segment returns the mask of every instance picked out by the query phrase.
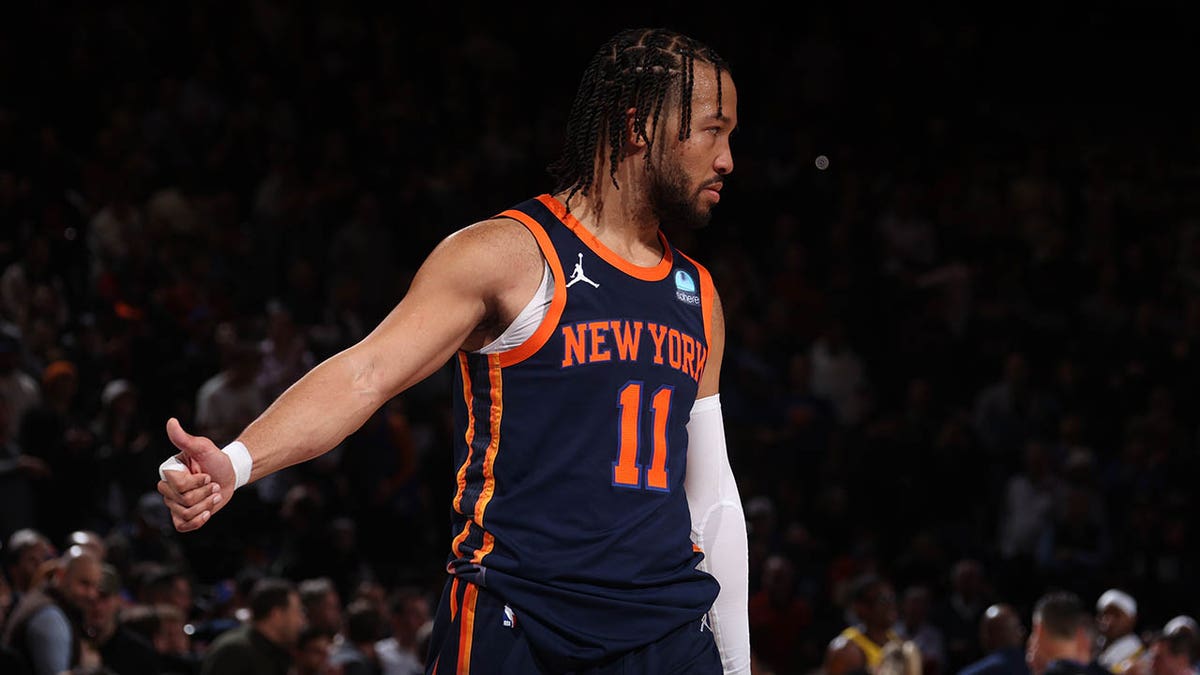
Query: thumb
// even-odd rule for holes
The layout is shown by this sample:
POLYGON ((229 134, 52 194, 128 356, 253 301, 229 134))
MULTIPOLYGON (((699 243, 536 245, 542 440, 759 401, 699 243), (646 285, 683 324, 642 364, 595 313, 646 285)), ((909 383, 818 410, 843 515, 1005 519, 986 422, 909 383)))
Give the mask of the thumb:
POLYGON ((192 435, 184 431, 177 418, 172 417, 167 421, 166 429, 168 437, 174 446, 180 450, 185 458, 200 456, 215 447, 208 439, 192 435))

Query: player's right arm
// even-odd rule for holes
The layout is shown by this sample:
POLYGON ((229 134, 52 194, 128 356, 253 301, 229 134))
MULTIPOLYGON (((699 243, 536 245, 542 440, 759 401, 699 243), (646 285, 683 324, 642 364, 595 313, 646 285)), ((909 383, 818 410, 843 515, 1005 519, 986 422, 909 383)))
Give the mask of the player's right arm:
MULTIPOLYGON (((407 293, 390 314, 363 340, 324 361, 290 387, 238 436, 253 461, 249 482, 327 452, 360 427, 385 402, 437 370, 484 325, 506 315, 506 307, 519 300, 522 304, 531 297, 541 276, 542 257, 533 238, 520 223, 499 218, 462 229, 443 240, 421 265, 407 293)), ((180 451, 176 458, 186 470, 164 471, 158 488, 169 508, 177 531, 189 531, 201 526, 227 502, 236 485, 233 464, 209 439, 187 434, 174 418, 166 425, 169 438, 180 451)))

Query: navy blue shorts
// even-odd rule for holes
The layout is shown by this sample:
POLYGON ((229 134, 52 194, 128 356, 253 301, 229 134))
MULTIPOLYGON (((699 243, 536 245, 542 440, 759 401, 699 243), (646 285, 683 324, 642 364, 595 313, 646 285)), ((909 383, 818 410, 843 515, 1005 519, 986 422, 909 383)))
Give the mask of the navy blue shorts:
POLYGON ((430 639, 430 652, 426 667, 426 675, 721 675, 723 671, 718 650, 711 631, 702 620, 690 622, 675 629, 656 641, 603 663, 568 667, 554 655, 538 654, 521 628, 519 616, 498 597, 486 589, 453 577, 447 583, 438 606, 430 639))

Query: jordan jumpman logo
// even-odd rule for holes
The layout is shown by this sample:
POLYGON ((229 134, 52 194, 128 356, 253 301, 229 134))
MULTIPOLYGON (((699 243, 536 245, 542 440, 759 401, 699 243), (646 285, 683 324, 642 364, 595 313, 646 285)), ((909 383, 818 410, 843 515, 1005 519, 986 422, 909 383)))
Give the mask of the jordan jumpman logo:
POLYGON ((572 274, 566 286, 568 288, 577 282, 582 281, 586 282, 594 287, 598 288, 599 284, 589 279, 585 274, 582 267, 582 253, 578 254, 579 261, 575 266, 572 274))

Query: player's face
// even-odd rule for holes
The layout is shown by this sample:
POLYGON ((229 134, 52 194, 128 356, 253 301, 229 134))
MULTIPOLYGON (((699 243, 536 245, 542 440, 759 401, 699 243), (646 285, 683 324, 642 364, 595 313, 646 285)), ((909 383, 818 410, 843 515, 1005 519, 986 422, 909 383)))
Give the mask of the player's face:
POLYGON ((718 114, 716 73, 711 64, 697 62, 694 68, 695 78, 692 103, 691 134, 682 141, 678 140, 679 118, 676 108, 659 128, 663 136, 658 144, 662 152, 655 152, 659 159, 651 166, 650 187, 651 206, 662 222, 701 228, 709 222, 713 206, 719 202, 724 179, 733 169, 730 136, 737 124, 737 94, 732 79, 726 71, 722 73, 720 116, 718 114))

